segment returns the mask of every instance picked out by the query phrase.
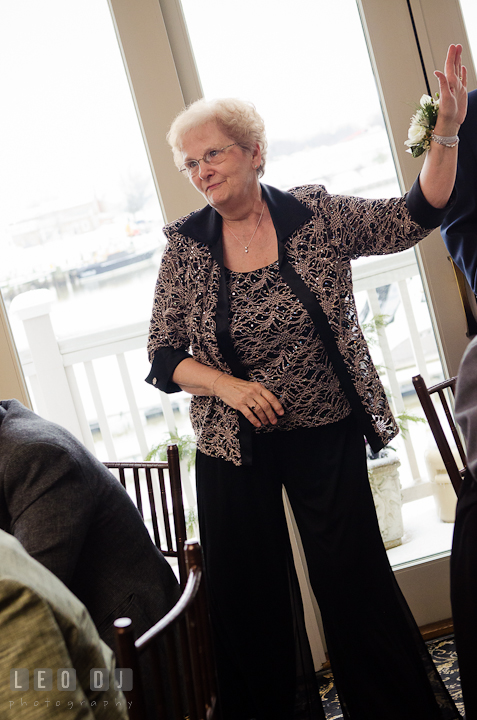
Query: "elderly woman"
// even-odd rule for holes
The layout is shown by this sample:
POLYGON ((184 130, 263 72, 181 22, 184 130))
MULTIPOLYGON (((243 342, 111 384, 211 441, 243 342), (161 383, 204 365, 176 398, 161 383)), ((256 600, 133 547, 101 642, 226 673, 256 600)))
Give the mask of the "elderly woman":
POLYGON ((166 226, 167 244, 157 282, 148 346, 152 368, 147 381, 168 393, 184 390, 192 394, 191 417, 197 440, 197 479, 200 526, 209 590, 224 718, 228 720, 276 720, 293 718, 301 701, 307 712, 299 717, 325 717, 314 686, 282 501, 282 485, 287 489, 306 555, 311 583, 321 610, 328 650, 344 717, 359 720, 424 720, 460 717, 430 660, 409 611, 395 583, 381 539, 368 480, 364 436, 375 450, 384 447, 398 431, 360 328, 353 298, 351 260, 360 256, 391 253, 411 247, 439 225, 448 206, 454 184, 457 152, 453 139, 466 116, 465 68, 461 67, 461 46, 450 46, 444 73, 437 72, 442 99, 433 142, 419 179, 403 199, 373 200, 329 195, 322 186, 303 186, 284 192, 259 183, 265 167, 266 142, 262 120, 250 104, 237 100, 197 101, 175 119, 168 136, 178 168, 207 200, 208 206, 166 226))

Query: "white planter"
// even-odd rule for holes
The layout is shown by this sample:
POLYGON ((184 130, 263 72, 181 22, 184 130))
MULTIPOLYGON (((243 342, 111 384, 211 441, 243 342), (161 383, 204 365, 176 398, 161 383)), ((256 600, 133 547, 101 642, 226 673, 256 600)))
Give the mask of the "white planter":
POLYGON ((402 514, 402 504, 401 487, 398 469, 400 465, 399 459, 394 455, 368 461, 368 474, 376 509, 379 525, 385 548, 388 549, 401 545, 404 532, 402 514))
MULTIPOLYGON (((455 521, 455 513, 457 501, 457 497, 452 484, 445 468, 442 458, 438 449, 433 447, 425 451, 425 461, 429 479, 432 484, 435 503, 438 516, 441 521, 452 523, 455 521)), ((452 450, 457 462, 461 462, 457 450, 453 448, 452 450)))

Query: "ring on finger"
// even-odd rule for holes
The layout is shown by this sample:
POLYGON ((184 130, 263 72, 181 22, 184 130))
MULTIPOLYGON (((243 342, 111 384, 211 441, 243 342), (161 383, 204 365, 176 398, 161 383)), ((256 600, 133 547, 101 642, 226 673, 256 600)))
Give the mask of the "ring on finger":
POLYGON ((254 405, 250 406, 251 411, 252 410, 255 410, 256 406, 257 405, 254 405))

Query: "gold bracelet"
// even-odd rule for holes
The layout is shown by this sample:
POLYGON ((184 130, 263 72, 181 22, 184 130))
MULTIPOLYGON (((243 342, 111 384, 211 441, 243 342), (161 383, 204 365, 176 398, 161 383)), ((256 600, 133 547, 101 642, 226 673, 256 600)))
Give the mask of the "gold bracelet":
POLYGON ((226 373, 222 371, 216 378, 213 383, 212 388, 212 394, 215 395, 215 385, 218 380, 221 376, 225 374, 226 373))

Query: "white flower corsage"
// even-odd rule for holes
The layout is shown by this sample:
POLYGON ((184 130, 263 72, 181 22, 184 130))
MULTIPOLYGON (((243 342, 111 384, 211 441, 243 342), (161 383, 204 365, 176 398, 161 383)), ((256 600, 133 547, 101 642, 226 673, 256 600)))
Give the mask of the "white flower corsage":
POLYGON ((408 139, 404 144, 408 146, 407 152, 411 153, 413 157, 418 157, 426 151, 429 147, 432 134, 436 124, 439 107, 439 96, 437 92, 435 98, 425 94, 421 98, 418 108, 412 117, 410 127, 408 133, 408 139))

